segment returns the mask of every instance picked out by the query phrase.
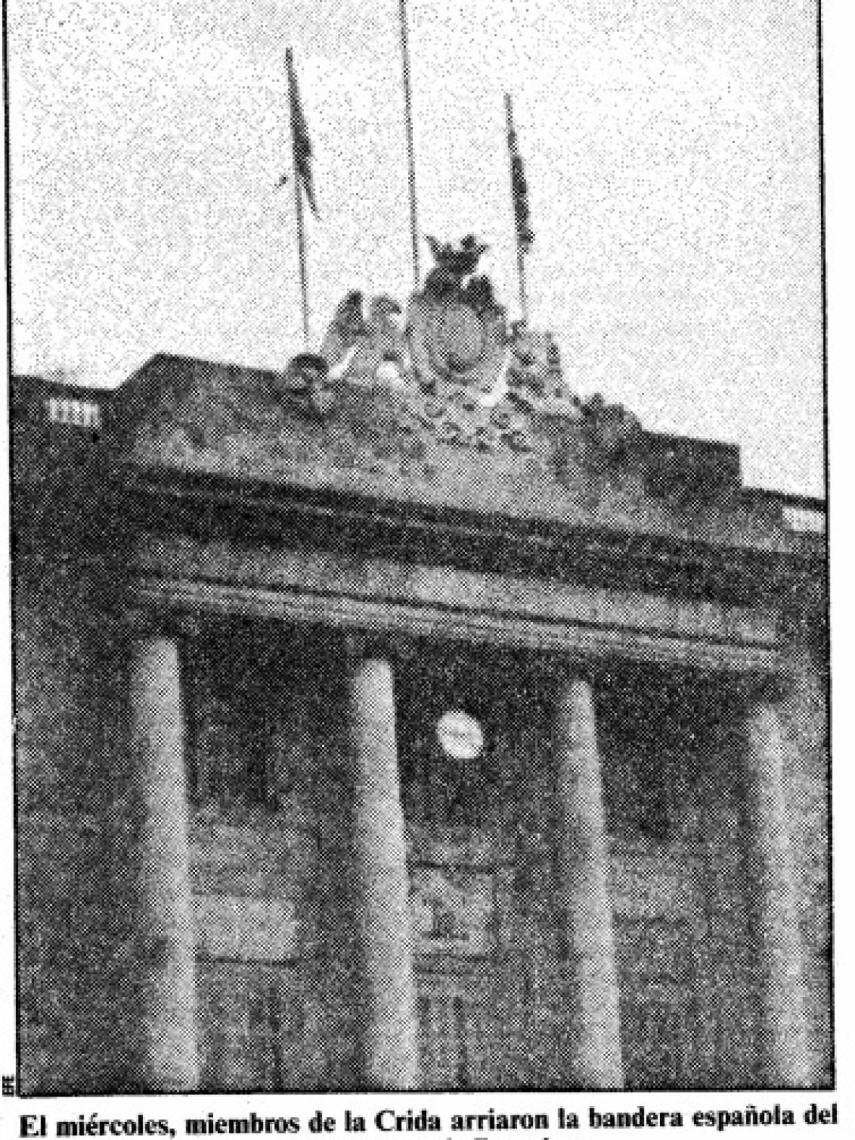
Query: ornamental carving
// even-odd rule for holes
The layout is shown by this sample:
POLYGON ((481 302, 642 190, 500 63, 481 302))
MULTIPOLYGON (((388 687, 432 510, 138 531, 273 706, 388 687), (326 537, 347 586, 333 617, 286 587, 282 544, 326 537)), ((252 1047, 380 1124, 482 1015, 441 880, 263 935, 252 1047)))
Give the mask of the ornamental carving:
POLYGON ((410 370, 408 345, 403 325, 401 305, 386 295, 375 296, 366 309, 361 291, 352 291, 340 303, 322 343, 320 354, 327 363, 329 378, 332 382, 345 378, 352 383, 364 386, 403 386, 410 370))
MULTIPOLYGON (((490 451, 505 450, 522 453, 533 450, 533 436, 537 423, 553 417, 563 421, 578 421, 594 439, 611 437, 616 425, 605 422, 599 404, 594 418, 565 382, 559 350, 550 333, 528 328, 524 321, 509 324, 505 308, 497 302, 490 279, 476 271, 488 247, 469 234, 457 246, 427 237, 434 262, 422 289, 411 296, 405 311, 391 296, 378 295, 368 299, 356 289, 340 301, 317 354, 302 354, 292 359, 283 377, 282 388, 302 395, 307 412, 323 417, 333 413, 343 386, 388 392, 390 411, 402 430, 433 439, 444 446, 490 451)), ((627 426, 621 423, 615 434, 623 438, 627 426)))
POLYGON ((489 873, 416 865, 412 870, 410 903, 417 953, 422 954, 449 954, 464 958, 488 956, 493 947, 496 918, 493 877, 489 873))
POLYGON ((495 386, 505 362, 508 338, 505 309, 496 303, 488 277, 473 275, 479 260, 487 248, 469 234, 457 248, 428 239, 436 264, 427 277, 424 289, 412 296, 407 312, 407 329, 414 367, 421 386, 433 391, 448 383, 467 386, 488 394, 495 386))

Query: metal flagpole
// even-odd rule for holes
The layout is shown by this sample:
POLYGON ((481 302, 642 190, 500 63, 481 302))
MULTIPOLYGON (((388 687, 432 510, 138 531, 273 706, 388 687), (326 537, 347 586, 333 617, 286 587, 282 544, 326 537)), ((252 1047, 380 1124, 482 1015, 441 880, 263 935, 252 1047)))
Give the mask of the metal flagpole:
POLYGON ((523 323, 528 324, 528 308, 525 263, 525 255, 518 217, 517 194, 514 166, 514 161, 516 153, 516 136, 513 119, 512 99, 510 93, 505 93, 505 103, 511 179, 511 192, 514 215, 514 229, 516 244, 519 290, 520 306, 523 323))
POLYGON ((305 238, 304 214, 301 189, 295 161, 294 170, 294 190, 298 245, 299 268, 301 289, 302 317, 304 340, 304 348, 307 353, 310 347, 309 306, 305 238))
POLYGON ((403 80, 406 136, 407 147, 411 237, 414 284, 417 291, 420 286, 419 238, 417 210, 415 156, 410 73, 410 64, 406 0, 399 0, 400 28, 403 80))
POLYGON ((292 165, 298 248, 299 269, 301 290, 303 333, 304 337, 304 351, 310 352, 309 302, 304 215, 301 181, 301 171, 297 146, 297 134, 296 77, 294 69, 292 48, 286 48, 286 64, 288 72, 291 137, 292 143, 292 165))

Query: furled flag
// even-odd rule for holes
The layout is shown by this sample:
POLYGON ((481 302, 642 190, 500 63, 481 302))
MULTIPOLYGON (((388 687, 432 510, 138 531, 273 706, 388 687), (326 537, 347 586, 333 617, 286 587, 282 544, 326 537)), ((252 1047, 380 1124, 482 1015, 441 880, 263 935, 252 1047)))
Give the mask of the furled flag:
MULTIPOLYGON (((292 51, 289 47, 286 51, 286 62, 288 77, 290 112, 295 174, 300 185, 313 212, 317 215, 318 211, 314 190, 312 170, 312 149, 305 117, 302 108, 296 74, 294 66, 292 51)), ((280 180, 280 185, 287 181, 287 175, 280 180)))
POLYGON ((505 96, 508 115, 508 144, 510 157, 512 194, 517 240, 520 248, 526 253, 534 241, 534 233, 531 227, 528 194, 528 190, 522 158, 518 150, 517 135, 513 125, 510 96, 505 96))

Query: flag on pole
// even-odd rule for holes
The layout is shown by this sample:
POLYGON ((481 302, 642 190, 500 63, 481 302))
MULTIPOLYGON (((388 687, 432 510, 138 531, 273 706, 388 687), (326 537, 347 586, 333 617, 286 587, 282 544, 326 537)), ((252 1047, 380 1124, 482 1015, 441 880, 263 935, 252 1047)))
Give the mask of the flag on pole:
MULTIPOLYGON (((317 215, 318 211, 314 190, 312 167, 312 149, 306 120, 302 107, 296 73, 294 67, 292 51, 289 47, 286 51, 286 61, 288 77, 290 112, 295 175, 313 212, 317 215)), ((282 182, 287 181, 287 176, 283 176, 282 182)))
POLYGON ((524 252, 528 251, 534 240, 534 233, 531 227, 527 182, 525 175, 523 160, 519 152, 517 136, 512 119, 510 96, 506 96, 506 104, 508 112, 508 142, 511 170, 511 184, 517 241, 520 249, 524 252))

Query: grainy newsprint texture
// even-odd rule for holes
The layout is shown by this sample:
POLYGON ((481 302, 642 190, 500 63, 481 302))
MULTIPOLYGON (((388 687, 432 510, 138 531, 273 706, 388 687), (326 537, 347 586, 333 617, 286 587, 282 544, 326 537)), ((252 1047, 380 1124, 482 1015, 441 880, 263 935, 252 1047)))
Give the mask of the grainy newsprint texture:
POLYGON ((832 1088, 828 689, 816 8, 802 0, 532 5, 191 3, 20 0, 9 8, 13 353, 11 392, 17 910, 17 1090, 22 1094, 419 1090, 787 1090, 832 1088))

